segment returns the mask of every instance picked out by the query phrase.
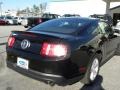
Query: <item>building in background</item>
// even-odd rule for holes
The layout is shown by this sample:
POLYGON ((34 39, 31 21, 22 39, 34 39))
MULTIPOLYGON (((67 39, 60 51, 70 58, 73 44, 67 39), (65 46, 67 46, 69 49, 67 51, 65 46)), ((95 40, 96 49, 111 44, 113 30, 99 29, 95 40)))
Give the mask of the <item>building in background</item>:
POLYGON ((14 18, 17 14, 17 11, 15 10, 6 10, 8 11, 3 11, 2 14, 4 16, 14 16, 14 18))
POLYGON ((110 14, 113 18, 113 24, 116 25, 118 20, 120 20, 120 5, 117 6, 112 8, 110 8, 110 14))

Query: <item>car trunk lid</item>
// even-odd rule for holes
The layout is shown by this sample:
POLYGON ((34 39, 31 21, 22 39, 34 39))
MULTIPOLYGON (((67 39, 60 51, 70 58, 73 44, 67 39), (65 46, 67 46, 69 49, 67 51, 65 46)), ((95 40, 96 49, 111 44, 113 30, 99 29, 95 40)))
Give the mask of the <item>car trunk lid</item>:
POLYGON ((15 37, 16 41, 15 39, 15 43, 13 47, 15 49, 16 49, 31 53, 36 54, 40 54, 40 51, 44 42, 45 42, 60 43, 63 38, 65 39, 66 37, 66 39, 71 36, 67 35, 68 36, 64 35, 50 33, 40 32, 36 32, 22 31, 13 31, 11 35, 11 36, 15 37))

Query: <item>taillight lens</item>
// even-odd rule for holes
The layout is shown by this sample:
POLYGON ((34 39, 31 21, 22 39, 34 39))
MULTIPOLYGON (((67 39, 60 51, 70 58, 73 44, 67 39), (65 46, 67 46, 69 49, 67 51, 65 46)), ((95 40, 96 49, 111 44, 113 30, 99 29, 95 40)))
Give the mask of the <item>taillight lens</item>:
POLYGON ((13 47, 13 46, 15 42, 15 37, 9 37, 8 41, 8 45, 9 47, 13 47))
POLYGON ((62 44, 55 44, 47 43, 43 43, 43 44, 40 54, 44 56, 53 57, 59 57, 63 56, 63 57, 67 55, 67 46, 62 44))
POLYGON ((43 21, 40 19, 38 19, 38 23, 41 23, 43 21))

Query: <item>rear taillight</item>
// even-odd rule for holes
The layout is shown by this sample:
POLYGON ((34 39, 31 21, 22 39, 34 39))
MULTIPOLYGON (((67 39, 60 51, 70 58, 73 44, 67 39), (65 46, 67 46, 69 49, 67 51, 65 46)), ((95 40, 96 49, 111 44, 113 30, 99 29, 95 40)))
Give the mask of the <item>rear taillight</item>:
POLYGON ((67 46, 62 44, 57 44, 47 43, 43 43, 43 45, 40 53, 42 56, 55 57, 65 57, 67 54, 67 46))
POLYGON ((40 19, 38 19, 38 23, 41 23, 43 21, 40 19))
POLYGON ((8 45, 9 47, 13 47, 13 46, 15 42, 15 37, 9 37, 8 41, 8 45))

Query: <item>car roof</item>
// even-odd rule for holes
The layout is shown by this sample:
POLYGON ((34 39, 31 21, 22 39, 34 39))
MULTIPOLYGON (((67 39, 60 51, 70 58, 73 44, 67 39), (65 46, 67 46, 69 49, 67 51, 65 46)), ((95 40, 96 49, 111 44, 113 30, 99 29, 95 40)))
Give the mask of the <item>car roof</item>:
POLYGON ((57 18, 60 19, 64 19, 77 20, 82 20, 84 21, 95 22, 93 21, 98 22, 101 20, 97 18, 85 17, 69 17, 65 18, 67 17, 63 17, 61 18, 57 18))

